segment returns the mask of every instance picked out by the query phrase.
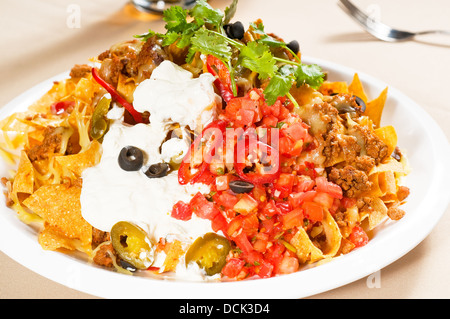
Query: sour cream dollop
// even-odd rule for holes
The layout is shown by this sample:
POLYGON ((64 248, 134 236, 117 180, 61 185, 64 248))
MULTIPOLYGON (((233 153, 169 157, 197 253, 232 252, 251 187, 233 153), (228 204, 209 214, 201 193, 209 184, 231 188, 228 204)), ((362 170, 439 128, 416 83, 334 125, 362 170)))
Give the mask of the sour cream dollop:
POLYGON ((131 126, 122 123, 115 109, 113 118, 117 119, 111 125, 102 142, 102 156, 99 164, 84 171, 82 176, 83 182, 81 197, 82 215, 92 226, 103 231, 110 231, 112 226, 119 221, 134 222, 146 230, 150 238, 156 242, 161 238, 174 237, 186 242, 190 242, 212 230, 210 221, 198 218, 194 213, 190 221, 181 221, 170 217, 173 205, 179 201, 188 202, 197 192, 208 193, 210 188, 204 184, 182 185, 178 183, 177 172, 173 172, 166 177, 149 179, 142 170, 151 165, 162 162, 174 157, 180 157, 187 152, 189 144, 185 139, 172 139, 164 143, 170 126, 176 123, 183 127, 188 126, 194 130, 200 125, 206 125, 215 118, 218 99, 212 84, 215 79, 208 73, 194 79, 191 73, 169 61, 165 61, 153 71, 151 78, 140 83, 134 93, 134 106, 139 112, 150 111, 150 124, 139 124, 131 126), (118 156, 122 148, 128 146, 139 147, 144 153, 144 167, 141 171, 128 172, 121 169, 118 163, 118 156))
POLYGON ((163 61, 153 72, 150 78, 139 84, 134 93, 133 107, 140 112, 148 111, 150 114, 150 123, 161 123, 174 122, 189 126, 191 130, 203 126, 207 123, 211 122, 217 115, 216 106, 218 103, 218 97, 214 91, 213 83, 215 79, 211 74, 207 73, 202 74, 197 78, 193 78, 192 73, 169 61, 163 61))

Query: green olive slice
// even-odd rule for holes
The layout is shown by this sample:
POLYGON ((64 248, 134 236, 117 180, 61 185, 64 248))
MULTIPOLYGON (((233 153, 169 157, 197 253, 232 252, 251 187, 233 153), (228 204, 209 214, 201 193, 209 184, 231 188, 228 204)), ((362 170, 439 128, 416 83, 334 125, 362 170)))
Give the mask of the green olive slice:
POLYGON ((204 269, 207 275, 211 276, 220 272, 226 263, 226 258, 231 248, 229 240, 222 236, 212 233, 208 233, 203 236, 196 239, 194 243, 190 247, 185 256, 186 267, 190 262, 196 262, 200 268, 204 269))
POLYGON ((120 221, 114 225, 111 230, 111 239, 113 247, 121 259, 122 259, 138 269, 146 269, 151 266, 154 260, 154 253, 152 244, 147 236, 146 232, 136 225, 132 223, 124 221, 120 221))

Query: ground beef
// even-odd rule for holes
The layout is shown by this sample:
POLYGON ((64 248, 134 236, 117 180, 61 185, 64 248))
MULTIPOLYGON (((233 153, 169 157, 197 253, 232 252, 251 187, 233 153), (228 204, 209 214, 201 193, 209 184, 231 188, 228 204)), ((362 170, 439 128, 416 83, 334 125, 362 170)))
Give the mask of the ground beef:
MULTIPOLYGON (((155 67, 162 63, 167 57, 162 49, 156 40, 156 37, 152 37, 147 40, 135 58, 131 58, 130 56, 124 61, 126 74, 130 76, 137 76, 141 67, 147 65, 151 65, 155 67)), ((147 74, 145 77, 149 78, 151 74, 147 74)))
POLYGON ((79 65, 77 64, 71 69, 70 73, 70 77, 73 78, 80 78, 85 76, 91 72, 91 66, 85 64, 79 65))
POLYGON ((354 136, 348 135, 343 135, 340 130, 332 129, 326 136, 324 142, 324 147, 322 153, 326 158, 324 165, 326 166, 330 166, 334 164, 336 159, 342 159, 347 162, 351 162, 355 161, 356 157, 360 154, 361 148, 357 142, 357 140, 354 136), (342 153, 343 159, 341 156, 342 153))
POLYGON ((365 156, 360 156, 356 157, 354 162, 353 165, 359 170, 363 171, 368 174, 372 169, 374 166, 375 168, 375 160, 371 157, 364 155, 365 156))
POLYGON ((127 77, 139 77, 139 81, 149 78, 153 69, 163 61, 168 58, 164 51, 159 44, 156 37, 152 37, 147 40, 137 52, 137 41, 126 42, 102 53, 97 57, 102 62, 99 73, 104 80, 116 87, 118 82, 120 73, 127 77))
POLYGON ((390 219, 393 220, 400 220, 405 215, 405 211, 397 207, 390 207, 388 210, 387 214, 390 219))
POLYGON ((357 136, 362 137, 365 146, 366 154, 374 159, 376 164, 380 162, 388 156, 388 148, 385 143, 381 141, 379 137, 367 128, 356 124, 353 128, 355 129, 357 136))
POLYGON ((30 150, 27 151, 27 154, 31 162, 38 160, 48 159, 50 155, 59 152, 62 138, 62 134, 65 128, 60 127, 56 128, 52 127, 47 127, 44 132, 44 138, 41 144, 33 146, 30 150))
POLYGON ((400 202, 404 200, 409 196, 410 192, 409 188, 405 186, 399 186, 398 190, 397 191, 397 198, 400 202))
POLYGON ((330 172, 328 176, 330 181, 334 182, 342 188, 344 195, 351 198, 359 196, 364 192, 370 190, 372 183, 370 182, 366 173, 362 171, 358 170, 352 166, 348 165, 343 168, 337 168, 333 167, 330 172))
POLYGON ((99 230, 94 227, 92 227, 92 244, 93 248, 97 247, 97 246, 106 241, 109 241, 110 239, 110 233, 99 230))
POLYGON ((115 252, 113 247, 111 243, 110 243, 100 246, 100 247, 93 258, 93 260, 95 264, 107 267, 113 267, 114 265, 113 260, 113 256, 115 256, 115 252))

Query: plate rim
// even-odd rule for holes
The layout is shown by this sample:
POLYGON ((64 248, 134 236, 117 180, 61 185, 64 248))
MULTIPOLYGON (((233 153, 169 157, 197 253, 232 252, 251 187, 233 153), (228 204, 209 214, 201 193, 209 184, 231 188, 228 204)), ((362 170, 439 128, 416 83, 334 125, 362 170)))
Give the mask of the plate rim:
MULTIPOLYGON (((448 207, 450 200, 437 200, 442 191, 450 192, 450 187, 443 182, 450 176, 445 170, 444 161, 440 159, 434 167, 440 174, 434 174, 434 180, 419 208, 425 205, 432 208, 435 213, 423 224, 424 217, 410 220, 407 228, 395 227, 399 221, 392 225, 398 232, 389 232, 383 236, 382 242, 395 237, 396 242, 387 248, 389 258, 378 258, 381 252, 369 248, 380 243, 375 236, 368 245, 317 267, 291 274, 265 279, 231 282, 200 282, 161 280, 154 280, 135 276, 131 282, 130 277, 100 268, 73 258, 74 263, 68 263, 70 256, 58 252, 44 251, 38 243, 37 238, 32 238, 31 234, 15 233, 16 228, 8 227, 9 223, 22 223, 15 215, 0 214, 0 250, 17 262, 40 275, 70 288, 95 296, 106 298, 160 298, 185 299, 188 295, 190 299, 204 298, 208 299, 225 298, 248 298, 246 292, 251 291, 252 298, 274 299, 285 298, 303 298, 340 287, 365 277, 385 267, 404 256, 427 237, 442 217, 448 207), (322 277, 323 282, 312 284, 301 292, 295 289, 299 280, 305 279, 306 273, 312 278, 322 277), (412 236, 399 236, 416 224, 420 224, 421 231, 412 236), (336 277, 333 270, 343 266, 346 266, 347 272, 344 276, 336 277), (21 240, 11 246, 8 241, 9 236, 18 236, 21 240), (111 288, 128 286, 126 295, 111 288), (30 259, 44 260, 50 264, 30 263, 30 259), (267 290, 272 284, 284 288, 279 290, 273 289, 267 290), (367 260, 372 261, 368 267, 367 260), (190 289, 187 295, 185 289, 190 289), (108 285, 101 284, 109 281, 108 285), (23 255, 21 251, 28 251, 23 255), (12 221, 11 215, 16 221, 12 221)), ((447 138, 437 123, 420 105, 394 87, 363 72, 326 60, 304 56, 302 60, 310 64, 317 64, 331 72, 344 73, 349 76, 357 72, 362 82, 380 88, 389 87, 389 96, 395 97, 411 106, 420 118, 427 123, 433 124, 426 133, 432 137, 433 150, 438 150, 445 155, 439 158, 450 158, 450 147, 447 138)), ((48 90, 53 82, 68 77, 67 71, 39 83, 16 97, 0 109, 0 119, 15 111, 17 106, 29 100, 33 102, 48 90)))

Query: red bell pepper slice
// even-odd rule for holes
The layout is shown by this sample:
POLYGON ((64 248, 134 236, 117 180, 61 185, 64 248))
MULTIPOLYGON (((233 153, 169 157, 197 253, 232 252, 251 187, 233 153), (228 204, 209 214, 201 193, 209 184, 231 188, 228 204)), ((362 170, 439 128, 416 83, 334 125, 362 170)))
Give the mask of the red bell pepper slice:
POLYGON ((115 100, 125 108, 132 116, 136 123, 143 123, 143 121, 141 113, 140 113, 134 109, 133 105, 128 102, 116 91, 114 87, 107 82, 101 78, 96 68, 92 68, 91 72, 93 77, 96 81, 98 83, 109 92, 114 100, 115 100))
POLYGON ((210 123, 194 141, 191 145, 190 149, 183 159, 178 171, 178 180, 181 185, 184 185, 188 183, 194 183, 198 181, 203 174, 208 169, 210 161, 214 154, 214 152, 220 142, 223 142, 223 136, 228 122, 223 120, 217 120, 210 123), (201 164, 199 163, 196 168, 191 165, 191 162, 194 152, 200 148, 202 152, 203 160, 201 164), (204 143, 208 133, 213 133, 214 139, 211 143, 204 143), (214 135, 217 133, 216 129, 220 131, 222 139, 214 135), (208 149, 204 149, 205 145, 207 145, 208 149))
POLYGON ((70 110, 75 106, 75 102, 73 101, 59 101, 61 102, 56 102, 51 105, 50 109, 51 113, 56 115, 60 115, 66 112, 66 113, 70 113, 70 110))

